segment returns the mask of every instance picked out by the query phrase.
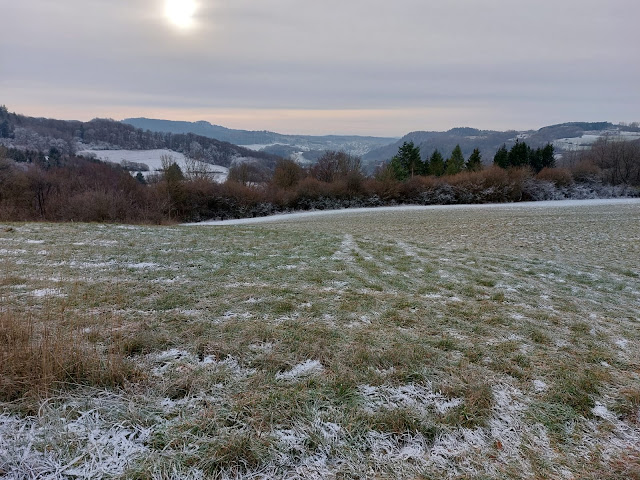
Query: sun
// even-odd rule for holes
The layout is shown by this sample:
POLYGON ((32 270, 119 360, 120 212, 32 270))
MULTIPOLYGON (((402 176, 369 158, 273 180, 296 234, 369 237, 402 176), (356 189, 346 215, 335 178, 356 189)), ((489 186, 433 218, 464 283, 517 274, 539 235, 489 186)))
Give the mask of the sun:
POLYGON ((194 15, 196 12, 197 6, 195 0, 165 0, 165 7, 164 12, 167 19, 176 26, 182 29, 187 29, 193 26, 194 22, 194 15))

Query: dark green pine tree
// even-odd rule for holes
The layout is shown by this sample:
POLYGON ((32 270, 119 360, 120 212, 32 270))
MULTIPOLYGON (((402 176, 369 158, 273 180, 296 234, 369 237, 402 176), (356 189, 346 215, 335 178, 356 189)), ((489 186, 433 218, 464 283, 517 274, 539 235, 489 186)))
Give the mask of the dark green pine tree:
POLYGON ((467 171, 478 171, 482 170, 483 166, 482 161, 482 156, 479 149, 475 148, 466 163, 465 167, 467 171))
POLYGON ((554 146, 549 142, 542 150, 542 168, 551 168, 555 167, 555 153, 554 146))
POLYGON ((503 144, 503 146, 499 148, 494 157, 494 164, 504 169, 509 168, 509 153, 506 147, 506 144, 503 144))
POLYGON ((519 138, 509 151, 508 158, 508 166, 513 167, 519 167, 526 166, 530 164, 529 160, 531 155, 531 149, 525 142, 521 142, 520 142, 519 138))
POLYGON ((554 148, 551 144, 547 144, 545 147, 530 151, 529 164, 532 169, 537 173, 546 168, 550 168, 555 165, 554 148))
POLYGON ((452 152, 451 156, 447 159, 446 163, 445 172, 448 175, 454 175, 462 171, 465 165, 465 160, 461 149, 459 145, 456 145, 452 152))
POLYGON ((429 175, 441 176, 445 173, 445 166, 444 159, 441 153, 436 149, 431 156, 429 162, 429 175))
POLYGON ((418 175, 422 175, 424 172, 424 165, 420 157, 420 148, 414 145, 413 141, 407 142, 405 141, 399 149, 397 154, 392 158, 391 165, 394 172, 399 180, 401 180, 418 175))

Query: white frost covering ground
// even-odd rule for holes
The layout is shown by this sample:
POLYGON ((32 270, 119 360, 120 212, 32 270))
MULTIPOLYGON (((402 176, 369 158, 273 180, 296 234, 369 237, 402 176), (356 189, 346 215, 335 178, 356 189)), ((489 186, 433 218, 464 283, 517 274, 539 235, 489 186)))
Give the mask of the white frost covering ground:
POLYGON ((322 372, 323 368, 322 364, 316 360, 306 360, 306 361, 296 365, 289 370, 283 372, 279 372, 275 374, 276 379, 281 380, 293 381, 302 378, 311 376, 322 372))
POLYGON ((184 350, 175 349, 171 349, 166 351, 147 355, 147 360, 153 365, 152 372, 154 375, 161 376, 170 371, 184 372, 193 370, 197 368, 218 369, 223 368, 230 372, 235 379, 245 378, 255 373, 256 369, 246 368, 241 366, 235 357, 229 356, 222 360, 218 360, 213 356, 206 356, 201 361, 194 355, 184 350))
POLYGON ((62 297, 67 296, 60 291, 61 290, 55 289, 38 289, 31 292, 32 296, 41 298, 42 297, 62 297))
MULTIPOLYGON (((164 149, 158 149, 156 150, 84 150, 77 152, 77 155, 84 156, 89 156, 94 155, 98 159, 107 162, 121 164, 122 161, 146 164, 149 168, 149 172, 142 172, 145 177, 162 170, 162 156, 170 156, 179 166, 185 173, 187 166, 187 160, 183 154, 175 151, 164 149)), ((228 168, 196 161, 196 168, 200 168, 204 171, 211 172, 216 182, 224 182, 228 175, 228 168)))
POLYGON ((242 225, 288 221, 303 220, 314 217, 337 215, 352 215, 366 213, 414 211, 439 210, 481 209, 498 208, 520 209, 529 208, 552 208, 609 205, 640 205, 640 199, 626 198, 617 198, 615 199, 560 200, 528 202, 486 204, 454 205, 409 205, 331 210, 310 211, 275 215, 263 217, 216 221, 212 220, 203 222, 186 224, 187 225, 242 225))
POLYGON ((411 408, 423 413, 431 406, 440 414, 444 413, 450 409, 458 406, 462 404, 462 400, 457 398, 452 399, 448 399, 439 392, 433 392, 431 385, 423 386, 413 384, 410 384, 397 387, 387 386, 381 386, 377 387, 368 385, 359 386, 359 392, 365 400, 365 408, 370 411, 374 411, 382 409, 407 408, 411 408))
MULTIPOLYGON (((288 428, 274 428, 270 434, 279 445, 271 462, 257 471, 250 471, 240 477, 224 473, 220 478, 289 478, 320 479, 334 477, 338 470, 350 469, 353 478, 365 478, 367 466, 373 478, 377 472, 392 472, 390 476, 411 478, 413 469, 437 470, 441 478, 496 476, 503 465, 517 466, 525 478, 534 475, 531 461, 526 452, 534 451, 539 460, 553 462, 556 454, 551 446, 546 430, 541 424, 528 424, 524 418, 530 399, 514 386, 503 384, 493 387, 494 406, 487 427, 461 428, 441 433, 433 440, 419 434, 398 434, 368 431, 363 443, 353 444, 343 426, 328 419, 326 413, 316 412, 311 421, 302 421, 288 428), (315 446, 309 449, 310 438, 315 446)), ((151 397, 143 404, 111 393, 94 391, 63 400, 57 399, 44 403, 37 416, 22 418, 0 413, 0 470, 6 479, 39 478, 103 478, 123 475, 128 469, 151 454, 148 443, 155 431, 160 431, 172 422, 160 413, 182 416, 204 402, 211 404, 216 397, 189 397, 179 401, 151 397), (146 417, 145 426, 138 423, 146 417)), ((577 450, 589 457, 601 442, 603 430, 607 436, 606 448, 598 453, 607 461, 625 453, 640 452, 640 429, 621 421, 600 402, 591 410, 595 418, 588 422, 585 432, 574 432, 581 440, 577 450)), ((448 400, 428 386, 406 385, 396 388, 363 386, 360 390, 366 404, 374 408, 407 408, 420 411, 429 406, 445 410, 462 401, 458 399, 448 400)), ((152 478, 204 478, 201 471, 151 471, 152 478)), ((154 357, 157 361, 174 362, 198 360, 183 350, 170 350, 154 357)), ((554 478, 573 478, 570 471, 557 469, 554 478)), ((170 448, 163 455, 180 455, 181 450, 170 448)), ((219 364, 214 359, 207 357, 200 364, 219 364)), ((224 384, 216 385, 217 394, 224 395, 224 384)), ((312 360, 296 366, 315 364, 312 360)))
POLYGON ((114 406, 118 410, 128 407, 116 396, 103 393, 94 398, 87 398, 77 403, 72 400, 55 408, 44 405, 38 417, 18 418, 0 413, 0 474, 4 472, 6 480, 30 478, 101 478, 122 475, 129 466, 148 452, 146 444, 153 429, 113 421, 112 417, 114 406), (69 420, 71 410, 77 414, 77 418, 69 420))

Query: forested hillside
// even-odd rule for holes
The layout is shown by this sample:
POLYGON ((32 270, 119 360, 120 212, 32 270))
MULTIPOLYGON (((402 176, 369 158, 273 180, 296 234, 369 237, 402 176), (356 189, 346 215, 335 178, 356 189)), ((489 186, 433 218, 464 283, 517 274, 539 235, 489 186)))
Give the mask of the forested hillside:
POLYGON ((524 140, 533 148, 543 147, 550 142, 556 147, 557 153, 562 154, 566 151, 588 148, 600 135, 622 135, 629 134, 631 139, 640 137, 640 129, 637 124, 629 125, 617 125, 607 122, 572 122, 562 124, 547 126, 535 131, 505 131, 481 130, 473 128, 454 128, 446 132, 424 131, 411 132, 396 142, 372 151, 363 156, 363 163, 368 164, 377 164, 391 158, 402 144, 406 142, 411 142, 419 147, 424 160, 428 159, 436 149, 442 152, 449 152, 459 144, 464 155, 469 156, 476 148, 483 152, 485 159, 493 158, 494 154, 504 145, 510 149, 518 140, 524 140), (565 143, 562 139, 576 139, 573 143, 569 142, 565 143))
POLYGON ((279 157, 263 152, 257 152, 228 143, 190 133, 184 134, 162 133, 147 131, 109 119, 95 119, 88 122, 60 120, 30 117, 8 112, 3 105, 0 109, 0 142, 8 147, 19 148, 26 151, 48 152, 53 149, 62 154, 74 154, 79 148, 114 149, 144 150, 153 149, 170 149, 184 154, 194 159, 217 165, 228 167, 237 159, 251 163, 256 163, 271 171, 279 157))

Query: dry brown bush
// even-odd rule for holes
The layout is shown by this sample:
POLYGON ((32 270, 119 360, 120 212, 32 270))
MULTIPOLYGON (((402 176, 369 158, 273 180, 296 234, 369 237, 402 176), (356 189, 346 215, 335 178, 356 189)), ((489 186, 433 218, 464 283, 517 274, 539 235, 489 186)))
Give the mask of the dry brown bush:
POLYGON ((333 192, 332 184, 318 180, 312 177, 308 177, 300 181, 296 188, 296 197, 300 198, 317 199, 323 197, 331 196, 333 192))
POLYGON ((557 187, 563 187, 570 186, 573 182, 573 177, 571 173, 568 169, 562 168, 544 168, 536 175, 535 179, 553 183, 557 187))
POLYGON ((590 160, 585 158, 583 158, 576 163, 570 170, 573 177, 575 181, 580 182, 591 182, 600 180, 602 173, 601 169, 590 160))

